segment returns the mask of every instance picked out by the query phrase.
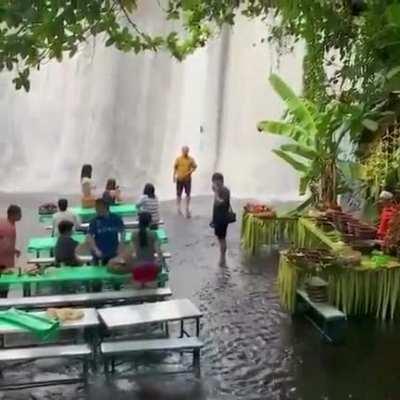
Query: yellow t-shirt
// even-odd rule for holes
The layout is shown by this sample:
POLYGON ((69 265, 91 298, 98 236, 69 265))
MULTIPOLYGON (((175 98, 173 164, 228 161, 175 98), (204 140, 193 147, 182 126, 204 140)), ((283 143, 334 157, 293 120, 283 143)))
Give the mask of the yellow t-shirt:
POLYGON ((191 174, 197 167, 197 166, 193 158, 189 157, 181 156, 176 159, 174 167, 175 169, 176 176, 179 181, 186 180, 190 179, 191 175, 191 174))

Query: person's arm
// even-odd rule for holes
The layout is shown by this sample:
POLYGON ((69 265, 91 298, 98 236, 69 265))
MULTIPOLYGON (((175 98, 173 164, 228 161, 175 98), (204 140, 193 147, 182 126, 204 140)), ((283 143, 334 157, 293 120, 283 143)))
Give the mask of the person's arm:
POLYGON ((192 159, 191 167, 190 170, 189 175, 190 175, 197 169, 197 165, 194 159, 192 159))
POLYGON ((174 164, 173 175, 173 182, 175 183, 177 179, 177 174, 178 164, 178 160, 177 158, 174 164))
POLYGON ((139 209, 141 209, 143 206, 146 200, 147 196, 145 195, 141 195, 136 204, 139 209))
POLYGON ((118 186, 115 191, 115 201, 118 202, 122 202, 122 195, 121 190, 118 186))
POLYGON ((219 204, 230 201, 229 200, 230 194, 228 190, 226 189, 221 189, 219 190, 215 190, 215 201, 219 204))
POLYGON ((91 250, 97 257, 101 257, 102 256, 102 252, 101 251, 97 246, 95 240, 95 238, 91 235, 89 234, 87 237, 87 241, 91 250))
POLYGON ((87 237, 87 243, 88 243, 91 250, 97 257, 101 257, 102 256, 102 252, 101 251, 97 246, 95 240, 95 226, 93 221, 92 221, 89 226, 89 229, 87 237))

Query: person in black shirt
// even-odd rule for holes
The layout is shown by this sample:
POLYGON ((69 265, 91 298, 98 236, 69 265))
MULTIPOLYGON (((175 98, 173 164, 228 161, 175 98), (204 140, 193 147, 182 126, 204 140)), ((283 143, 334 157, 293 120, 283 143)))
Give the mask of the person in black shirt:
POLYGON ((82 264, 76 255, 76 251, 79 244, 77 241, 72 238, 73 229, 74 225, 71 221, 63 220, 58 224, 59 236, 55 248, 55 257, 56 263, 62 263, 71 266, 78 266, 82 264))
POLYGON ((228 216, 230 208, 230 192, 228 188, 224 186, 224 176, 220 173, 214 173, 212 177, 212 189, 214 193, 214 197, 213 214, 211 226, 214 228, 215 235, 218 239, 220 250, 220 255, 219 266, 226 266, 226 252, 227 248, 226 239, 228 224, 228 216))

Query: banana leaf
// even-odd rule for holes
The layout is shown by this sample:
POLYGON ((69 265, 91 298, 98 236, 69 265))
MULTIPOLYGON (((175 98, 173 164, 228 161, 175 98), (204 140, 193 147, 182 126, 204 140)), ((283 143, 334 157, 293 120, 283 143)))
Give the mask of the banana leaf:
POLYGON ((276 121, 271 121, 267 120, 265 121, 261 121, 256 128, 260 131, 267 133, 289 137, 297 141, 302 141, 302 139, 308 135, 307 131, 300 126, 286 122, 276 121))
POLYGON ((269 80, 271 84, 274 89, 280 96, 285 102, 291 113, 297 118, 298 122, 302 124, 303 128, 308 132, 309 137, 313 137, 317 133, 317 129, 313 117, 306 106, 306 105, 292 90, 279 76, 275 74, 271 74, 269 80))
POLYGON ((290 155, 283 151, 279 149, 274 149, 273 152, 281 158, 292 166, 296 170, 301 172, 306 173, 309 171, 309 167, 306 165, 297 160, 290 155))
POLYGON ((280 146, 280 150, 293 153, 298 156, 305 158, 309 160, 313 160, 318 157, 318 153, 313 149, 310 147, 299 144, 285 144, 280 146))

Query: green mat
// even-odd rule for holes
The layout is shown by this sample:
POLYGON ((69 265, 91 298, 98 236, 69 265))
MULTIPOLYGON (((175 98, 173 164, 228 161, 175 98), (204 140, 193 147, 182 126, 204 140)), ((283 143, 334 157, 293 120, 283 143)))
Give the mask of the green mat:
MULTIPOLYGON (((129 217, 138 215, 138 210, 135 204, 120 204, 116 205, 110 207, 110 212, 111 212, 122 217, 129 217)), ((78 216, 79 216, 82 222, 87 222, 94 217, 95 217, 96 213, 95 208, 72 207, 69 210, 78 216)), ((52 220, 52 215, 39 215, 40 222, 48 222, 52 220)))
POLYGON ((43 313, 29 313, 19 310, 11 309, 9 310, 0 312, 0 328, 18 328, 22 331, 29 331, 43 341, 50 340, 56 337, 59 331, 59 321, 52 319, 40 314, 45 314, 43 313))
MULTIPOLYGON (((27 247, 27 251, 31 253, 34 252, 48 251, 53 250, 55 246, 57 241, 57 237, 39 237, 30 239, 27 247)), ((164 244, 168 242, 168 237, 166 232, 164 228, 160 228, 156 230, 157 237, 160 243, 164 244)), ((82 243, 85 241, 86 235, 77 233, 72 236, 77 242, 82 243)), ((132 237, 132 232, 128 231, 125 235, 125 240, 130 241, 132 237)))

